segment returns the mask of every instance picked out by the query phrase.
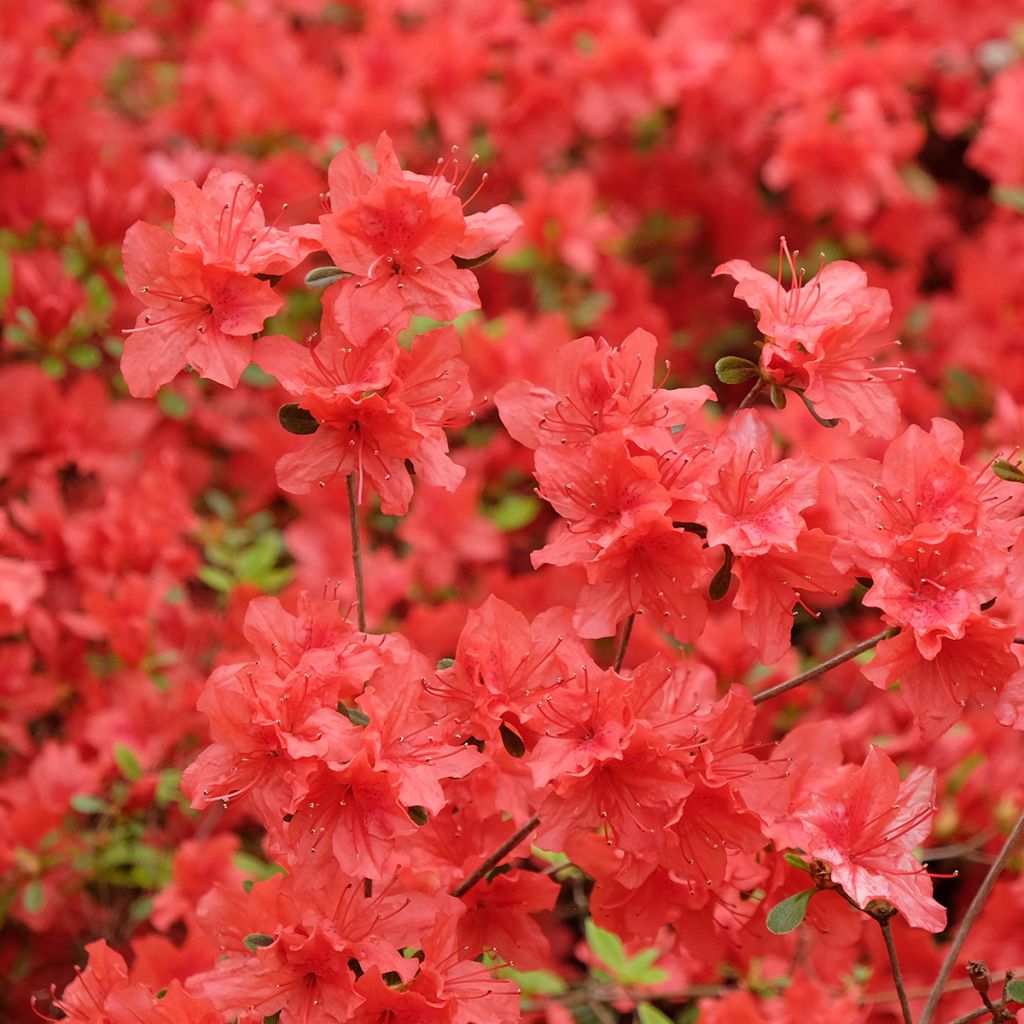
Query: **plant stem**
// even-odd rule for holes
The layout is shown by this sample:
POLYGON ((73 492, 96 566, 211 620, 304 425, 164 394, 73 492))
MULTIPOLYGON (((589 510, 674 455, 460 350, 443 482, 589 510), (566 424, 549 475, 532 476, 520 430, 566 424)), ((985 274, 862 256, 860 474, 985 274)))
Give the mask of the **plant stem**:
POLYGON ((759 378, 741 402, 736 411, 741 411, 747 409, 753 404, 765 385, 765 379, 759 378))
POLYGON ((356 487, 356 477, 354 472, 349 474, 346 479, 347 488, 352 549, 352 558, 356 593, 358 624, 360 631, 367 632, 364 582, 356 487))
POLYGON ((479 881, 496 866, 538 826, 540 820, 535 814, 470 875, 451 892, 453 896, 460 897, 466 894, 479 881))
POLYGON ((966 1024, 990 1013, 990 1011, 987 1007, 983 1006, 973 1010, 968 1013, 957 1018, 948 1024, 966 1024))
POLYGON ((888 954, 893 978, 903 1015, 905 1024, 913 1024, 913 1019, 898 960, 889 919, 876 918, 881 928, 888 954))
POLYGON ((998 877, 1024 834, 1024 812, 1022 812, 974 897, 950 945, 938 976, 933 984, 921 1017, 920 1024, 929 1024, 944 990, 947 981, 970 930, 980 914, 993 888, 998 877))
POLYGON ((755 695, 753 699, 755 705, 769 700, 818 677, 864 652, 872 649, 884 640, 894 637, 900 632, 899 627, 891 627, 874 636, 855 645, 829 659, 810 670, 755 695))
POLYGON ((614 669, 617 673, 621 670, 630 639, 636 613, 632 613, 625 621, 621 641, 614 665, 614 669))

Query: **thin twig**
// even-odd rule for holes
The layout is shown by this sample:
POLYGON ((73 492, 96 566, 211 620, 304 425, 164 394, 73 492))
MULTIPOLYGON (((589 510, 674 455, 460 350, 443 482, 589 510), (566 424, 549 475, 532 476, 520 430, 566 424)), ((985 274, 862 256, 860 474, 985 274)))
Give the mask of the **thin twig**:
POLYGON ((990 1013, 990 1010, 984 1005, 973 1010, 968 1013, 957 1018, 948 1024, 969 1024, 969 1022, 977 1019, 990 1013))
POLYGON ((621 670, 629 643, 636 613, 632 613, 625 621, 623 632, 619 648, 614 665, 614 669, 617 673, 621 670))
POLYGON ((346 479, 348 497, 350 528, 351 534, 353 567, 356 593, 358 624, 360 631, 365 633, 367 629, 364 582, 356 487, 356 477, 354 472, 349 474, 346 479))
POLYGON ((737 412, 749 408, 754 402, 766 384, 763 378, 759 378, 741 402, 737 409, 737 412))
POLYGON ((538 826, 540 820, 535 814, 489 857, 451 893, 454 897, 460 897, 464 895, 489 872, 494 868, 538 826))
POLYGON ((812 669, 755 695, 753 699, 754 704, 759 704, 782 694, 822 675, 834 668, 877 646, 882 641, 893 637, 899 633, 899 627, 892 627, 843 651, 812 669))
POLYGON ((936 1008, 944 992, 946 983, 962 948, 973 925, 980 914, 1001 872, 1024 833, 1024 812, 1022 812, 996 859, 991 866, 959 926, 947 953, 939 973, 932 987, 921 1017, 920 1024, 930 1024, 936 1008))
POLYGON ((888 918, 878 917, 878 922, 881 928, 889 958, 893 979, 904 1018, 905 1024, 913 1024, 913 1019, 898 959, 890 925, 888 918))

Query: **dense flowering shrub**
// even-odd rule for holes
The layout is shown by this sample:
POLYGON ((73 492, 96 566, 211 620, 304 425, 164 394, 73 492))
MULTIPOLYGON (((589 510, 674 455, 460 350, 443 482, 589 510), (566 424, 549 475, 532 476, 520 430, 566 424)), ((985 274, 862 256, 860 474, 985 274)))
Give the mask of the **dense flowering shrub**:
POLYGON ((515 1024, 886 1022, 1023 1019, 1022 742, 1024 723, 1024 368, 1019 351, 1024 241, 1024 26, 1017 3, 699 3, 644 0, 559 4, 504 0, 258 3, 46 0, 0 11, 0 494, 0 1018, 104 1024, 515 1024))

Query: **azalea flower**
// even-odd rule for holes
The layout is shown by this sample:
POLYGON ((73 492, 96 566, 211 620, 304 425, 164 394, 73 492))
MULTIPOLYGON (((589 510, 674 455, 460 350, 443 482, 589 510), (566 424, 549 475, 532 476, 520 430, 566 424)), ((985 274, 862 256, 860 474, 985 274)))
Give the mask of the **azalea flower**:
POLYGON ((899 409, 887 382, 902 377, 903 367, 875 367, 872 361, 877 352, 895 343, 886 330, 893 306, 886 290, 867 286, 867 274, 853 262, 839 261, 823 266, 812 280, 805 283, 786 242, 781 240, 779 278, 774 278, 758 270, 745 260, 732 260, 717 266, 712 276, 729 275, 738 282, 733 294, 758 313, 758 329, 764 336, 759 367, 765 381, 796 390, 812 403, 820 417, 841 419, 854 431, 885 438, 894 436, 899 424, 899 409), (783 259, 789 266, 793 285, 787 290, 781 283, 783 259))
POLYGON ((942 932, 946 922, 945 909, 933 899, 931 879, 912 851, 929 836, 934 813, 935 771, 918 766, 901 782, 897 766, 875 746, 871 747, 862 768, 841 770, 837 777, 820 791, 811 795, 807 804, 795 813, 804 830, 803 848, 807 854, 830 864, 832 880, 862 909, 875 899, 885 899, 899 910, 911 925, 933 932, 942 932))

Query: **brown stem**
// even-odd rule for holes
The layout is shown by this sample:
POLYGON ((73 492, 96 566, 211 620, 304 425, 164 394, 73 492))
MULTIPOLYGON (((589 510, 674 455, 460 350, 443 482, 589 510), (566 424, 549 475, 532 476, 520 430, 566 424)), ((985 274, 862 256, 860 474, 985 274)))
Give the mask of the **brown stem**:
POLYGON ((982 1006, 963 1015, 948 1023, 950 1024, 966 1024, 990 1013, 988 1007, 982 1006))
POLYGON ((958 928, 944 960, 938 976, 933 984, 921 1017, 920 1024, 930 1024, 938 1003, 944 992, 946 983, 970 931, 981 912, 1001 872, 1024 834, 1024 812, 1022 812, 1005 842, 998 856, 991 866, 958 928))
POLYGON ((352 549, 352 558, 356 593, 358 624, 360 631, 367 632, 365 597, 361 542, 359 524, 356 488, 356 476, 354 472, 349 474, 346 479, 347 488, 352 549))
POLYGON ((759 378, 741 402, 736 412, 744 410, 752 406, 758 396, 765 386, 765 379, 759 378))
POLYGON ((899 627, 892 627, 843 651, 812 669, 755 695, 753 699, 755 705, 769 700, 818 677, 838 666, 877 646, 882 641, 893 637, 899 633, 899 627))
POLYGON ((494 868, 538 826, 540 820, 535 814, 470 875, 452 891, 452 896, 459 897, 464 895, 489 872, 494 868))
POLYGON ((876 918, 881 928, 889 958, 892 975, 902 1011, 905 1024, 913 1024, 913 1019, 904 983, 888 918, 876 918))
POLYGON ((621 641, 614 665, 614 669, 617 673, 621 670, 629 643, 636 613, 632 613, 625 621, 621 641))

